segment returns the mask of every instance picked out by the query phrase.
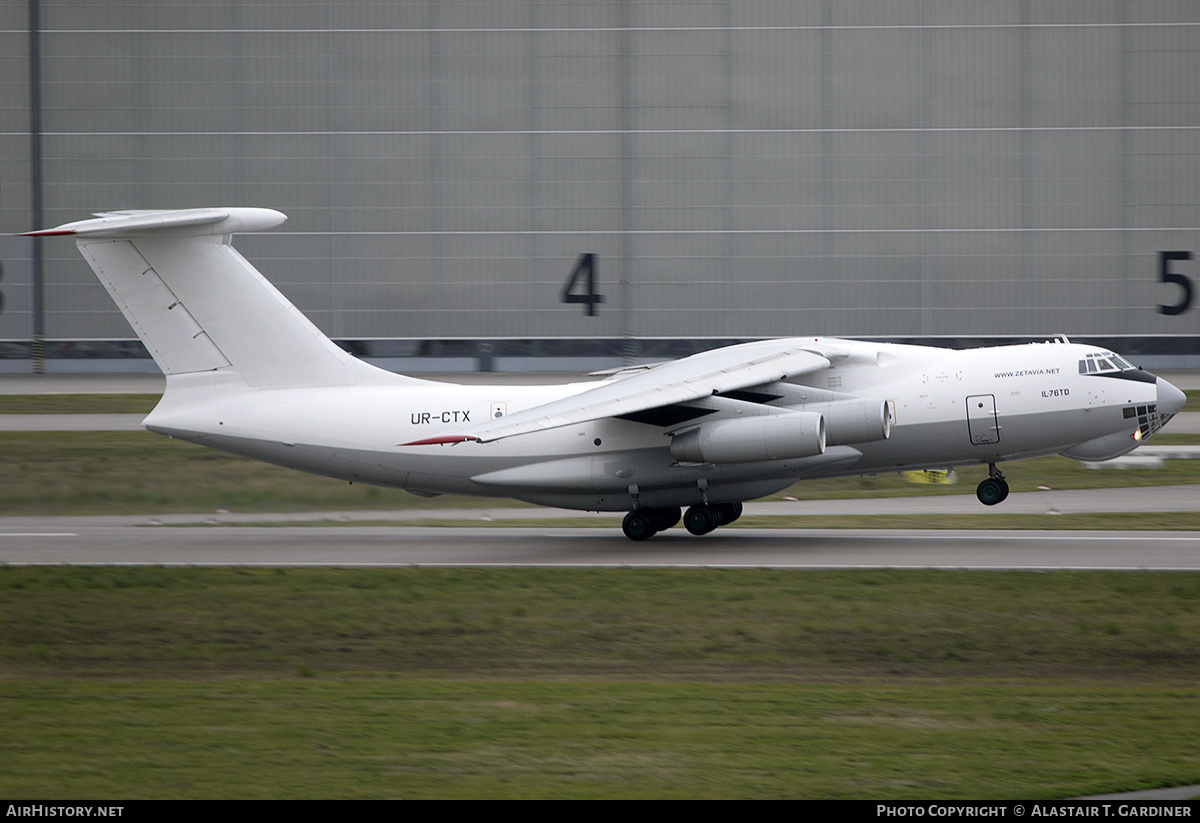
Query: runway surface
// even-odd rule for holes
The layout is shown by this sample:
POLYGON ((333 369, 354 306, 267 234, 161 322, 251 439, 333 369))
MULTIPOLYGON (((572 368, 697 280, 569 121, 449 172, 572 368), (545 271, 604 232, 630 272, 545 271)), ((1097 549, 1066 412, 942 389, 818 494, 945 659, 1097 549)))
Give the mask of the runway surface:
MULTIPOLYGON (((641 544, 628 541, 619 531, 620 516, 531 507, 494 507, 474 509, 320 512, 293 514, 247 513, 0 518, 0 564, 262 565, 267 566, 636 566, 819 568, 1011 568, 1200 569, 1200 532, 932 531, 878 530, 726 529, 698 538, 677 527, 641 544), (538 522, 570 517, 583 527, 539 526, 538 522), (431 520, 462 521, 464 526, 428 527, 412 523, 431 520), (339 525, 304 526, 316 520, 339 525), (509 527, 503 521, 526 521, 509 527)), ((1195 510, 1200 503, 1200 485, 1013 493, 1000 507, 980 507, 973 494, 923 495, 895 498, 760 502, 746 504, 746 516, 909 514, 1055 514, 1125 511, 1147 513, 1195 510)))
MULTIPOLYGON (((385 512, 317 512, 301 514, 228 513, 197 515, 0 518, 0 564, 338 566, 443 566, 821 568, 1104 569, 1200 570, 1200 532, 794 529, 727 528, 697 539, 678 527, 639 544, 627 540, 620 532, 618 514, 584 514, 546 508, 491 508, 385 512), (576 519, 582 527, 538 526, 538 521, 566 517, 576 519), (432 527, 409 524, 432 519, 463 521, 464 526, 432 527), (332 526, 301 525, 316 520, 337 522, 332 526), (524 520, 520 525, 502 525, 505 520, 524 520)), ((1054 512, 1137 511, 1193 511, 1200 501, 1198 485, 1081 491, 1015 493, 1000 507, 985 510, 970 494, 872 499, 747 503, 746 515, 909 513, 913 514, 1026 512, 1053 516, 1054 512)))
POLYGON ((1200 570, 1200 534, 1172 532, 1050 532, 734 529, 696 539, 679 530, 643 543, 631 543, 615 529, 333 527, 329 528, 91 527, 65 532, 0 532, 0 561, 6 564, 212 566, 456 567, 700 567, 802 569, 861 568, 1200 570))

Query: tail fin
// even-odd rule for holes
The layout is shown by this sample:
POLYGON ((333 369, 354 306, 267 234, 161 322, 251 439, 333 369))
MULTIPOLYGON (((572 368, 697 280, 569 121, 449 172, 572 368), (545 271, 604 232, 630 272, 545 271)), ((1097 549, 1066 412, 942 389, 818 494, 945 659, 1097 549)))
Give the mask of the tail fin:
POLYGON ((287 217, 276 211, 251 207, 191 210, 114 212, 47 230, 28 233, 32 236, 73 235, 83 255, 166 376, 200 372, 233 371, 250 387, 262 388, 345 385, 369 383, 421 382, 371 367, 338 348, 231 246, 232 233, 267 230, 281 224, 287 217))

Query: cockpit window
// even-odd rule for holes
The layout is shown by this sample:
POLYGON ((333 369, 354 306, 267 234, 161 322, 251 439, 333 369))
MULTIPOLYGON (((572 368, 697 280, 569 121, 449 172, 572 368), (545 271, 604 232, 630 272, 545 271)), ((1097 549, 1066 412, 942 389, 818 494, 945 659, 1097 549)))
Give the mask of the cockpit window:
POLYGON ((1135 371, 1136 367, 1117 355, 1108 352, 1088 353, 1083 359, 1079 361, 1079 374, 1091 374, 1101 372, 1128 371, 1135 371))

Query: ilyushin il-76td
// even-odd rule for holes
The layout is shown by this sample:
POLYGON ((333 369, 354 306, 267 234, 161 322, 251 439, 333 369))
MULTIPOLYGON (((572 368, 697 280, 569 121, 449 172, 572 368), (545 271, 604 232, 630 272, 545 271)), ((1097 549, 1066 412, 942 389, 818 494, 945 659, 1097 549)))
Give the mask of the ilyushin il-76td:
POLYGON ((999 463, 1056 454, 1096 462, 1128 453, 1160 429, 1186 402, 1181 390, 1106 349, 1058 338, 1045 343, 961 350, 811 337, 766 340, 733 345, 665 363, 614 371, 603 379, 556 385, 460 385, 395 374, 358 360, 327 338, 231 246, 232 234, 270 230, 286 218, 276 211, 252 208, 108 212, 31 235, 70 235, 166 376, 166 393, 142 424, 150 431, 295 469, 427 495, 448 493, 503 497, 580 510, 626 512, 622 531, 633 540, 643 540, 680 522, 698 536, 737 519, 745 501, 776 493, 798 480, 980 464, 990 467, 976 494, 984 505, 1000 504, 1009 493, 999 463))

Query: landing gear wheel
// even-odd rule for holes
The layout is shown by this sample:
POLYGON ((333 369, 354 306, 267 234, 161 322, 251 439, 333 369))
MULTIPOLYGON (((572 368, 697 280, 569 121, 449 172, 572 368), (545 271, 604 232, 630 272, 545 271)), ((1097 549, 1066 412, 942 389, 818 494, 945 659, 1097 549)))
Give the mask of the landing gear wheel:
POLYGON ((697 505, 689 508, 683 518, 685 528, 692 534, 697 536, 707 534, 718 527, 720 518, 714 507, 706 505, 697 505))
POLYGON ((740 501, 736 503, 722 504, 718 504, 711 506, 718 516, 719 521, 718 525, 723 526, 736 521, 741 515, 743 511, 743 505, 740 501))
POLYGON ((644 511, 651 516, 652 524, 657 531, 664 531, 673 527, 678 524, 681 518, 681 510, 678 506, 673 508, 649 509, 644 511))
POLYGON ((654 526, 652 514, 646 510, 634 510, 627 513, 622 524, 622 530, 626 537, 635 541, 646 540, 658 532, 654 526))
POLYGON ((989 506, 993 506, 1005 500, 1009 492, 1009 486, 1003 478, 990 477, 980 482, 977 488, 977 497, 982 504, 989 506))
POLYGON ((980 483, 977 489, 977 498, 985 505, 992 506, 1004 501, 1009 493, 1009 487, 1002 473, 997 467, 995 463, 989 463, 989 477, 980 483))

